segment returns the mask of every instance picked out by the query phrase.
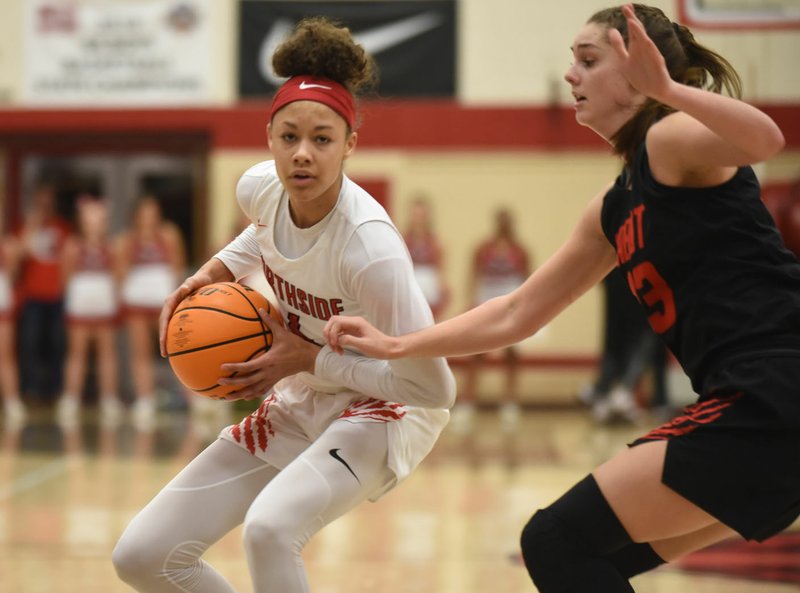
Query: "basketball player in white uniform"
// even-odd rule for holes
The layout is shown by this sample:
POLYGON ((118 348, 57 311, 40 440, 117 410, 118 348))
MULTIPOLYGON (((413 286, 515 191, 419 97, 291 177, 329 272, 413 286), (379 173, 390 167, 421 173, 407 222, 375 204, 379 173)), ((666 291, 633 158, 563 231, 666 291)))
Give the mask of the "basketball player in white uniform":
POLYGON ((269 143, 275 159, 252 166, 239 181, 236 198, 252 224, 189 279, 166 301, 162 318, 162 354, 165 324, 177 303, 191 291, 210 283, 244 277, 255 269, 262 269, 276 296, 287 328, 262 316, 275 334, 272 350, 247 363, 222 365, 237 376, 220 382, 239 386, 238 398, 265 398, 258 409, 239 423, 223 429, 219 437, 160 492, 131 523, 114 550, 113 561, 120 577, 141 592, 233 592, 231 585, 200 558, 205 549, 233 528, 244 523, 244 543, 255 593, 302 593, 309 590, 300 551, 316 531, 365 500, 375 500, 406 477, 430 451, 448 419, 456 384, 443 358, 379 362, 351 351, 341 356, 322 346, 325 321, 339 313, 364 316, 389 333, 403 333, 432 324, 432 314, 414 277, 411 259, 401 237, 384 210, 370 196, 342 173, 343 162, 355 147, 355 110, 352 92, 367 76, 371 62, 345 31, 322 19, 309 19, 277 50, 273 64, 278 75, 290 77, 274 97, 268 130, 269 143), (318 50, 332 57, 333 64, 314 65, 305 54, 318 50))

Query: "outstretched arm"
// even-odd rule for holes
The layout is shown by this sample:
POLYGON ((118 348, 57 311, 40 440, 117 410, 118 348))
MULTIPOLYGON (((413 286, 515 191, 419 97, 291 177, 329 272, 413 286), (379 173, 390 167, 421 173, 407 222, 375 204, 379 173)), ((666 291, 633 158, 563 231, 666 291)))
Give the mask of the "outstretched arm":
POLYGON ((533 334, 605 276, 615 265, 615 253, 603 235, 600 225, 600 214, 607 187, 592 200, 568 241, 521 286, 510 294, 490 300, 458 316, 428 328, 401 336, 388 336, 373 327, 363 319, 337 316, 328 321, 324 335, 330 347, 341 353, 346 348, 352 348, 372 357, 386 359, 413 357, 453 356, 486 352, 511 345, 533 334))

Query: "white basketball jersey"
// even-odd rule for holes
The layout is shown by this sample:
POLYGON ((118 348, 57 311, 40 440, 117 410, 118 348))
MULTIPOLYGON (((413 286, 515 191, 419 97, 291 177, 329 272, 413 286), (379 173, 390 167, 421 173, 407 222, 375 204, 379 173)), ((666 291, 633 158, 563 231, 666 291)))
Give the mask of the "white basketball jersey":
MULTIPOLYGON (((299 257, 290 259, 281 253, 276 245, 275 226, 264 221, 275 221, 278 217, 277 208, 288 208, 282 186, 274 171, 274 162, 260 164, 267 170, 265 187, 248 201, 249 196, 240 196, 240 203, 256 223, 256 238, 261 249, 263 273, 278 301, 288 328, 319 345, 324 345, 323 330, 330 316, 339 314, 363 316, 367 313, 359 302, 355 300, 342 275, 344 249, 353 234, 360 225, 370 221, 380 221, 386 224, 385 232, 400 237, 383 208, 370 196, 355 184, 345 178, 338 203, 325 222, 325 229, 311 249, 299 257)), ((303 377, 316 391, 336 392, 340 388, 306 373, 303 377)), ((420 312, 420 325, 425 325, 424 306, 420 312)))
MULTIPOLYGON (((323 330, 331 315, 362 316, 384 332, 397 336, 432 324, 430 309, 415 279, 411 259, 400 234, 383 208, 364 190, 345 177, 336 207, 312 229, 289 229, 292 234, 312 233, 314 243, 303 253, 290 256, 282 252, 276 239, 276 221, 288 221, 288 199, 271 160, 249 168, 237 187, 238 202, 253 224, 228 246, 216 255, 238 279, 259 266, 273 292, 288 328, 321 346, 325 344, 323 330)), ((354 354, 342 357, 325 348, 318 359, 316 374, 303 373, 278 383, 275 389, 284 398, 294 399, 293 413, 321 418, 320 406, 324 401, 345 408, 365 396, 391 402, 400 401, 398 421, 389 422, 390 448, 390 466, 401 479, 428 453, 449 415, 446 410, 429 405, 432 390, 439 390, 438 396, 454 388, 454 380, 443 359, 414 359, 388 362, 369 359, 354 354), (283 389, 298 380, 322 398, 316 404, 295 388, 283 389), (340 394, 344 399, 325 394, 340 394)))
MULTIPOLYGON (((274 294, 289 329, 320 345, 324 345, 323 329, 331 315, 363 316, 382 331, 394 335, 410 332, 432 324, 430 309, 416 281, 411 260, 402 237, 383 208, 368 194, 345 176, 337 205, 319 225, 323 227, 312 247, 297 257, 285 256, 276 244, 275 221, 279 219, 279 207, 288 210, 287 199, 272 160, 254 166, 246 172, 238 190, 239 204, 254 223, 217 255, 238 278, 252 272, 255 266, 260 267, 274 294), (359 294, 359 273, 377 260, 387 272, 387 284, 379 287, 380 293, 359 294), (373 307, 377 302, 384 307, 373 307)), ((332 393, 343 387, 305 373, 303 378, 315 390, 332 393)), ((299 234, 306 229, 294 229, 299 234)))

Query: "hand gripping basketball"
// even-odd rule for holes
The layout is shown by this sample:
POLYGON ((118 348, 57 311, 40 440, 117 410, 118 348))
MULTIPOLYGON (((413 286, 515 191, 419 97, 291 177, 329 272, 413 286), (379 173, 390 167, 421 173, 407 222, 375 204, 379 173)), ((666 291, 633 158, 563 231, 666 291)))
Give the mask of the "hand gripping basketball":
POLYGON ((259 317, 259 310, 264 309, 276 320, 281 321, 280 313, 261 293, 247 286, 232 282, 220 282, 205 286, 193 292, 178 304, 168 323, 165 340, 167 357, 174 372, 183 385, 202 396, 220 399, 234 392, 238 387, 229 385, 220 385, 217 380, 226 374, 220 368, 222 364, 245 362, 269 350, 273 340, 272 332, 259 317))

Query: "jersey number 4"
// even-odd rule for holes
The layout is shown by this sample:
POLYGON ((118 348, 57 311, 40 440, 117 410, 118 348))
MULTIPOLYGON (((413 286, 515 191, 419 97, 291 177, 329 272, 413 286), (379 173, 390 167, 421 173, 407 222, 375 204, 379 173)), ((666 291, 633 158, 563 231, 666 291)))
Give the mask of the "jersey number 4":
POLYGON ((297 314, 289 313, 287 317, 288 320, 287 329, 296 335, 297 335, 306 339, 303 335, 300 328, 300 318, 297 314))
POLYGON ((302 333, 300 323, 300 316, 294 313, 289 313, 287 316, 288 323, 287 325, 287 329, 296 335, 302 338, 308 342, 316 343, 302 333))
POLYGON ((644 261, 633 267, 627 274, 628 282, 632 292, 645 307, 648 314, 648 320, 651 326, 659 335, 670 329, 676 320, 676 309, 672 290, 650 261, 644 261))

